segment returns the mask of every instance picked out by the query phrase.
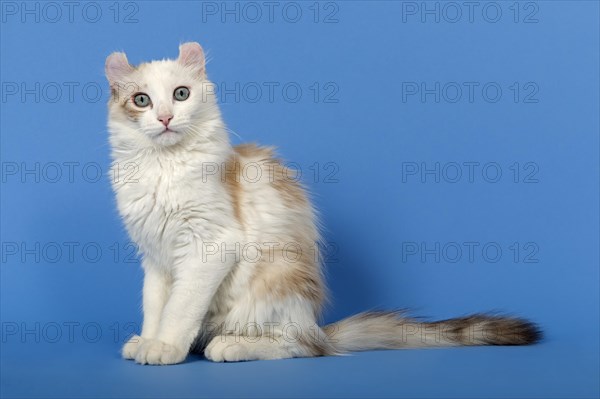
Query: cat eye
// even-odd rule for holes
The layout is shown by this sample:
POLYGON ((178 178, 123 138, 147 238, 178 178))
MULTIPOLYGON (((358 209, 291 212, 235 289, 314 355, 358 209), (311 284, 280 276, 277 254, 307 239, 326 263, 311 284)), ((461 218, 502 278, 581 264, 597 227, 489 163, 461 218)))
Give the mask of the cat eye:
POLYGON ((174 98, 179 101, 184 101, 188 98, 190 94, 190 90, 186 87, 182 86, 183 87, 178 87, 174 92, 174 98))
POLYGON ((134 96, 134 103, 139 107, 146 107, 151 104, 150 103, 150 98, 147 94, 143 93, 139 93, 134 96))

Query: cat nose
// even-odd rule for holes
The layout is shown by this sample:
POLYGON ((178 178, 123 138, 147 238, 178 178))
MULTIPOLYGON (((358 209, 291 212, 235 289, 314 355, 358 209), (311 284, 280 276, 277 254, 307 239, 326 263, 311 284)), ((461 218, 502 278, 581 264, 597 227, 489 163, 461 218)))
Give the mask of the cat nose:
POLYGON ((170 122, 173 118, 173 115, 169 115, 171 114, 167 115, 158 116, 158 119, 166 128, 170 122))

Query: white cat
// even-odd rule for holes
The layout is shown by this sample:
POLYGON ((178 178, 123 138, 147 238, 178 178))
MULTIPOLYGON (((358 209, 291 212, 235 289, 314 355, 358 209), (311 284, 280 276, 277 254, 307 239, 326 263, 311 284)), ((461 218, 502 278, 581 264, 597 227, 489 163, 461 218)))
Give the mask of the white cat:
POLYGON ((122 350, 123 357, 144 364, 172 364, 182 362, 190 351, 202 351, 212 361, 234 361, 330 355, 360 350, 491 344, 514 345, 535 343, 541 335, 535 325, 524 320, 483 314, 437 322, 420 322, 406 318, 400 312, 366 312, 324 327, 317 324, 326 293, 318 253, 319 235, 315 213, 303 189, 275 157, 271 149, 253 145, 231 146, 215 97, 215 88, 206 77, 204 52, 198 43, 181 44, 178 60, 155 61, 131 67, 124 53, 113 53, 106 59, 106 72, 112 95, 109 105, 109 125, 114 175, 134 177, 114 179, 113 184, 120 213, 131 237, 139 246, 144 271, 143 304, 144 319, 141 334, 130 339, 122 350))

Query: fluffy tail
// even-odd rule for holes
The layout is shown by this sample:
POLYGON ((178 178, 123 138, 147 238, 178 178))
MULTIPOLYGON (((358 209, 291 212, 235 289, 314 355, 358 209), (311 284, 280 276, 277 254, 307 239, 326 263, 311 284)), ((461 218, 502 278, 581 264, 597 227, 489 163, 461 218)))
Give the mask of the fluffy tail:
POLYGON ((486 345, 526 345, 538 342, 542 337, 542 332, 535 324, 523 319, 496 315, 480 314, 434 322, 423 322, 405 317, 402 312, 365 312, 323 327, 325 333, 331 346, 339 353, 367 350, 459 346, 486 345))

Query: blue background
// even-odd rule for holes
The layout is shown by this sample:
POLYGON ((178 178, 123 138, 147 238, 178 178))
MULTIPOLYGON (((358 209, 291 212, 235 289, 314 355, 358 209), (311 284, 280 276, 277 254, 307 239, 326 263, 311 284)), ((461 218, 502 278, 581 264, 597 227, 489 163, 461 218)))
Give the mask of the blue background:
POLYGON ((596 1, 544 1, 519 3, 516 23, 513 2, 497 2, 482 15, 486 2, 479 2, 470 22, 466 7, 455 23, 455 10, 435 2, 352 1, 320 4, 316 23, 314 2, 295 2, 302 11, 301 21, 293 24, 294 10, 279 2, 271 22, 265 10, 257 23, 252 8, 221 19, 223 3, 145 1, 120 4, 116 23, 113 2, 97 2, 103 13, 96 24, 84 19, 80 2, 71 22, 64 6, 61 17, 38 2, 39 15, 23 14, 21 2, 2 2, 1 51, 2 262, 1 267, 1 393, 3 397, 270 397, 597 397, 599 365, 599 7, 596 1), (337 249, 326 255, 332 302, 324 317, 330 322, 365 309, 408 307, 417 315, 444 318, 486 310, 502 310, 533 319, 545 329, 546 339, 536 346, 370 352, 344 357, 219 364, 192 355, 185 364, 169 367, 144 367, 119 359, 120 344, 140 321, 141 272, 115 209, 107 171, 110 160, 105 126, 107 93, 103 70, 105 57, 114 50, 126 51, 132 63, 176 55, 179 42, 198 40, 209 53, 209 77, 231 89, 240 84, 239 98, 224 95, 222 109, 228 126, 244 140, 276 145, 286 159, 297 162, 322 214, 326 239, 337 249), (406 89, 424 82, 429 90, 440 82, 440 98, 407 94, 406 89), (439 163, 442 176, 402 174, 412 167, 433 169, 439 163), (291 82, 303 91, 296 103, 280 89, 291 82), (455 249, 471 242, 477 245, 472 262, 465 251, 457 260, 455 249), (406 252, 415 244, 432 250, 439 243, 439 263, 433 254, 406 252), (497 102, 493 89, 482 95, 482 86, 491 82, 503 90, 497 102), (464 162, 480 162, 471 182, 464 162), (439 22, 421 10, 437 6, 441 13, 439 22), (279 83, 270 102, 264 81, 279 83), (463 82, 477 82, 471 102, 463 82), (463 165, 461 178, 453 182, 456 164, 463 165), (463 87, 462 97, 454 103, 456 84, 463 87), (254 103, 256 84, 266 89, 254 103), (75 162, 72 178, 64 162, 75 162), (218 15, 203 13, 214 4, 218 15), (67 85, 78 84, 70 99, 67 85), (106 176, 94 182, 99 167, 106 176), (494 24, 496 7, 503 13, 494 24), (96 101, 94 87, 103 89, 96 101), (21 97, 23 87, 34 92, 21 97), (496 169, 503 175, 493 183, 496 169))

